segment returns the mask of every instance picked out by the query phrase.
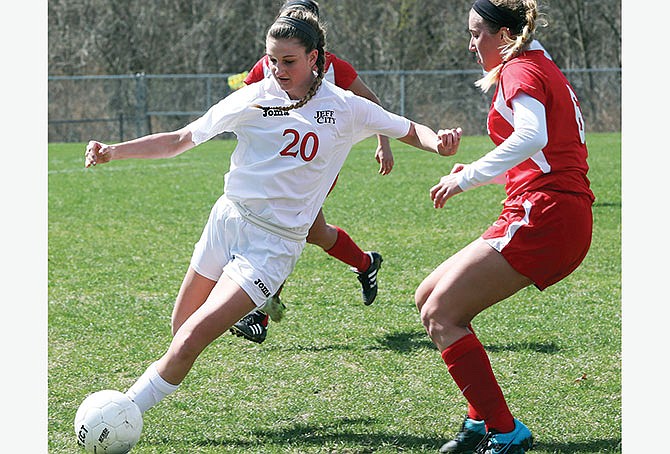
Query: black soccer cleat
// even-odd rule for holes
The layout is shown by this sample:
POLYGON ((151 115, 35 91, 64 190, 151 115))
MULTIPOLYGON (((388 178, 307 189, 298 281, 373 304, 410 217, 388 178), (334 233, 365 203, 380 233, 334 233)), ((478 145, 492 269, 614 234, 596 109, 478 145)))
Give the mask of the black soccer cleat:
POLYGON ((381 255, 377 252, 366 252, 371 258, 371 263, 368 269, 364 272, 360 272, 354 268, 350 268, 355 272, 362 287, 362 297, 364 305, 371 305, 374 301, 377 295, 378 285, 377 276, 383 260, 381 255))
POLYGON ((230 332, 239 337, 242 337, 250 341, 260 344, 266 339, 267 334, 268 316, 265 312, 259 310, 255 310, 248 314, 230 328, 230 332))
POLYGON ((442 446, 439 451, 442 454, 473 454, 478 445, 482 442, 486 435, 485 425, 484 421, 476 421, 471 419, 466 416, 461 426, 460 430, 456 435, 454 439, 449 441, 442 446))

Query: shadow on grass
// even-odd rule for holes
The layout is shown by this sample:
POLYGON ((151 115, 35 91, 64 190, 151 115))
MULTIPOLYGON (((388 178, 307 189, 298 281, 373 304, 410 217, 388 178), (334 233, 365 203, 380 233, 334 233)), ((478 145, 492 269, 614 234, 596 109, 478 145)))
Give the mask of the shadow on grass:
POLYGON ((621 442, 620 438, 616 439, 611 439, 597 440, 581 442, 557 443, 543 443, 540 441, 536 442, 533 449, 535 451, 563 454, 594 453, 616 453, 622 451, 621 442))
MULTIPOLYGON (((424 331, 412 331, 410 332, 399 332, 388 334, 378 341, 380 345, 370 349, 386 349, 401 352, 407 352, 422 349, 428 349, 433 350, 436 348, 430 339, 424 331)), ((516 351, 529 351, 547 354, 554 354, 560 351, 560 347, 552 342, 519 342, 505 345, 485 345, 485 349, 489 352, 516 351)))
POLYGON ((297 345, 290 347, 283 345, 278 345, 266 348, 281 350, 292 350, 312 352, 375 350, 390 350, 400 352, 407 352, 422 349, 430 349, 434 351, 435 347, 424 331, 418 332, 401 332, 388 334, 375 340, 378 342, 363 346, 359 343, 355 344, 351 343, 336 343, 325 345, 297 345))
MULTIPOLYGON (((366 350, 388 350, 398 352, 410 352, 424 349, 435 350, 436 348, 428 336, 425 331, 406 331, 386 334, 382 337, 377 339, 377 344, 372 344, 362 347, 358 344, 337 343, 325 345, 296 345, 292 347, 286 347, 285 345, 267 346, 267 349, 304 351, 313 352, 343 351, 366 350)), ((502 345, 484 345, 485 349, 489 352, 518 351, 529 351, 547 354, 553 354, 560 351, 560 347, 552 342, 519 342, 515 343, 502 345)))
POLYGON ((391 350, 399 352, 407 352, 425 349, 435 350, 436 348, 428 336, 425 331, 413 331, 409 332, 399 332, 387 334, 377 341, 381 344, 375 348, 391 350))
MULTIPOLYGON (((221 446, 231 450, 250 452, 260 452, 259 448, 264 447, 269 452, 278 452, 284 449, 299 450, 301 446, 307 448, 315 447, 328 448, 328 452, 345 452, 372 453, 382 449, 387 450, 418 452, 435 452, 446 439, 439 437, 415 436, 408 434, 395 434, 377 431, 368 431, 363 428, 375 425, 378 421, 368 418, 338 418, 330 423, 313 425, 298 423, 282 427, 266 429, 260 428, 251 431, 248 437, 201 438, 197 440, 180 440, 184 443, 207 447, 221 446)), ((556 443, 544 443, 537 440, 533 451, 560 454, 612 453, 621 452, 621 438, 606 439, 578 442, 556 443)), ((170 440, 164 438, 163 443, 172 444, 170 440)))
POLYGON ((513 351, 517 352, 524 351, 529 351, 547 354, 553 354, 557 353, 562 349, 553 342, 520 342, 504 345, 484 345, 486 351, 496 353, 494 352, 513 351))
POLYGON ((213 439, 202 439, 194 443, 200 446, 224 446, 228 448, 259 452, 259 447, 264 446, 271 452, 279 449, 283 446, 295 450, 301 447, 312 447, 329 448, 328 452, 347 452, 372 453, 382 448, 400 451, 422 449, 430 452, 438 449, 442 440, 420 436, 390 434, 383 432, 367 431, 363 428, 376 424, 376 420, 368 418, 339 418, 328 424, 319 424, 313 425, 300 423, 277 428, 252 430, 249 437, 245 437, 213 439))
POLYGON ((360 346, 355 345, 351 344, 339 343, 340 344, 318 345, 296 345, 288 347, 282 345, 278 345, 266 348, 269 350, 289 351, 310 352, 324 352, 347 351, 355 351, 360 350, 360 346))

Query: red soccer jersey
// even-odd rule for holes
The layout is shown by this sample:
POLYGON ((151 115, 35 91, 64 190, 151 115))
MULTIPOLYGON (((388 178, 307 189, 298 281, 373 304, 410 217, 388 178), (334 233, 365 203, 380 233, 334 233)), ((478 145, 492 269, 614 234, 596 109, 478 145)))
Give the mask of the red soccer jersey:
MULTIPOLYGON (((333 53, 325 52, 325 79, 344 89, 348 89, 356 78, 359 76, 351 64, 344 60, 340 59, 333 53)), ((248 85, 261 80, 270 75, 269 64, 269 58, 266 54, 252 67, 244 81, 248 85)))
POLYGON ((588 169, 583 117, 577 98, 567 79, 542 48, 538 45, 506 63, 502 68, 487 120, 488 135, 496 145, 500 145, 514 130, 514 123, 510 100, 521 91, 541 102, 545 106, 548 140, 547 145, 539 152, 506 172, 506 192, 509 197, 528 191, 541 190, 541 189, 584 194, 594 200, 587 175, 588 169))

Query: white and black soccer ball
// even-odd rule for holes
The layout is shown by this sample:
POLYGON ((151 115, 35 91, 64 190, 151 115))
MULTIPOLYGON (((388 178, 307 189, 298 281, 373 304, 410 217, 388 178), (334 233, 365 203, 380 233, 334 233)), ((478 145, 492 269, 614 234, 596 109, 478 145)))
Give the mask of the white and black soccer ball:
POLYGON ((123 393, 115 390, 102 390, 89 395, 81 404, 76 413, 74 424, 74 428, 78 443, 87 452, 99 454, 121 454, 129 452, 139 440, 143 424, 142 414, 138 406, 127 396, 123 393))

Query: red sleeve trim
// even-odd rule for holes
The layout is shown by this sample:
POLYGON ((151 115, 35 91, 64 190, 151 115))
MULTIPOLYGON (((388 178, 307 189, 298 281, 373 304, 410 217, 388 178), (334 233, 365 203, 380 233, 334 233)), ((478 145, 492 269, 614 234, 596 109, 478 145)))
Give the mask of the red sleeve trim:
POLYGON ((264 69, 264 63, 268 56, 264 56, 253 66, 244 80, 244 83, 248 85, 263 80, 265 76, 264 69))
POLYGON ((326 56, 326 67, 331 66, 335 76, 335 84, 339 87, 347 90, 358 76, 358 74, 352 65, 348 62, 339 58, 333 54, 327 53, 326 56))

